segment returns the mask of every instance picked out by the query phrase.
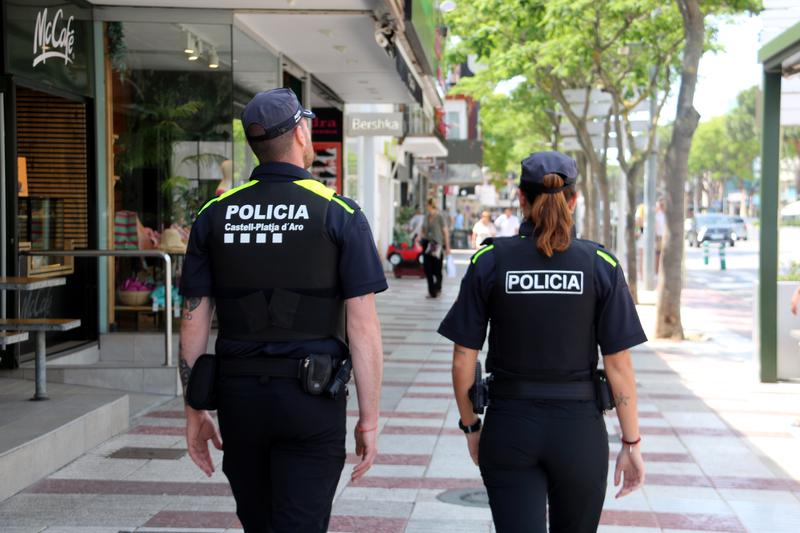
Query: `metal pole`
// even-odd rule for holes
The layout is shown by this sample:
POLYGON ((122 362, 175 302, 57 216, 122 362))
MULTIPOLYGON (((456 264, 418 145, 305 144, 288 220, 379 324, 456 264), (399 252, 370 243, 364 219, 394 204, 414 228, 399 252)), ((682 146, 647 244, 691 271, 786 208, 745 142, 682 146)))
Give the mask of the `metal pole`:
POLYGON ((91 257, 95 258, 104 257, 157 257, 163 259, 165 264, 165 311, 166 315, 165 352, 165 366, 171 366, 172 362, 172 292, 171 288, 172 282, 172 261, 168 253, 156 250, 41 250, 21 252, 21 255, 61 257, 65 256, 78 257, 91 257))
MULTIPOLYGON (((654 290, 656 286, 655 268, 656 270, 655 229, 656 178, 657 168, 657 151, 655 141, 648 156, 644 186, 644 205, 645 209, 644 232, 643 238, 644 242, 643 273, 646 290, 654 290)), ((649 128, 654 128, 653 120, 657 112, 656 99, 654 95, 649 99, 650 117, 649 128)))
MULTIPOLYGON (((0 92, 0 276, 7 277, 7 267, 6 263, 7 253, 6 249, 7 245, 6 211, 7 207, 6 202, 6 165, 5 140, 4 93, 0 92)), ((6 318, 6 289, 0 292, 0 317, 6 318)))
POLYGON ((165 324, 166 328, 165 341, 165 366, 171 366, 172 362, 172 274, 172 264, 171 257, 165 253, 163 257, 165 264, 165 324))
POLYGON ((35 341, 35 394, 32 400, 39 401, 48 399, 46 388, 46 336, 45 331, 37 331, 35 341))
POLYGON ((780 140, 780 116, 782 81, 781 71, 771 72, 763 71, 762 118, 762 139, 761 156, 762 166, 761 189, 760 245, 759 264, 759 323, 760 377, 762 382, 775 382, 778 378, 777 293, 778 257, 779 184, 780 140))

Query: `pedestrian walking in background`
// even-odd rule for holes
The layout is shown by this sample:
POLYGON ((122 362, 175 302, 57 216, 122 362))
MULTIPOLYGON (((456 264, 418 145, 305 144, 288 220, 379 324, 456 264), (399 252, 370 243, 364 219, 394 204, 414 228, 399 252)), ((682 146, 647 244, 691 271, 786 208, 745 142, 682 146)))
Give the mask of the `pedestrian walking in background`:
POLYGON ((615 485, 623 484, 616 497, 627 495, 644 484, 645 469, 641 455, 635 377, 628 349, 646 340, 618 260, 596 243, 575 238, 572 215, 576 202, 576 161, 558 152, 539 152, 522 161, 519 203, 525 219, 518 236, 494 239, 473 256, 463 280, 458 298, 437 331, 455 343, 452 372, 454 390, 460 416, 459 427, 465 432, 470 456, 480 467, 497 533, 547 533, 547 516, 551 533, 596 533, 606 492, 609 446, 602 410, 611 408, 611 394, 598 396, 598 391, 609 392, 598 370, 598 345, 604 357, 604 367, 613 392, 623 437, 614 475, 615 485), (468 390, 475 385, 476 360, 491 322, 486 369, 493 374, 488 386, 489 404, 484 426, 475 412, 468 390))
POLYGON ((504 212, 493 222, 497 230, 496 237, 508 237, 518 235, 520 224, 518 217, 514 214, 512 209, 509 207, 504 209, 504 212))
POLYGON ((472 247, 478 249, 487 238, 495 237, 496 233, 496 229, 490 218, 490 213, 484 209, 479 219, 474 225, 472 231, 472 247))
POLYGON ((790 309, 792 314, 797 315, 798 313, 798 306, 800 306, 800 287, 798 287, 793 294, 791 300, 790 309))
POLYGON ((444 258, 450 254, 449 227, 444 216, 439 211, 431 198, 427 204, 428 212, 422 227, 422 235, 424 252, 423 265, 428 287, 428 297, 435 298, 439 296, 442 286, 442 270, 444 258))
POLYGON ((355 429, 355 451, 361 458, 350 477, 358 480, 371 466, 377 453, 377 429, 382 366, 382 346, 374 294, 388 287, 366 218, 357 204, 321 184, 306 170, 314 159, 309 120, 314 114, 304 109, 290 89, 278 89, 258 94, 246 105, 241 117, 248 141, 259 162, 249 182, 205 204, 193 225, 183 270, 181 293, 185 299, 181 324, 179 372, 184 387, 187 447, 192 459, 208 477, 215 471, 207 441, 224 450, 222 469, 231 484, 237 515, 247 533, 322 533, 328 530, 332 501, 345 461, 346 388, 351 361, 357 384, 359 419, 355 429), (205 355, 214 305, 219 325, 215 356, 205 355), (220 433, 207 409, 217 408, 220 433), (252 218, 263 220, 260 228, 248 221, 252 218))
POLYGON ((413 216, 409 220, 407 224, 408 230, 412 237, 412 241, 416 242, 420 238, 423 224, 424 222, 424 216, 421 208, 417 207, 413 216))

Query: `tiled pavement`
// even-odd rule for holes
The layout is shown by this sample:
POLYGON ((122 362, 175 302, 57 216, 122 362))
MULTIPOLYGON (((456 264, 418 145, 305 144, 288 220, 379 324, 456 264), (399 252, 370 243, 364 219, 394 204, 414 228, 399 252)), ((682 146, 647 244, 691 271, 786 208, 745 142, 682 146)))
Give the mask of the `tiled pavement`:
MULTIPOLYGON (((630 533, 722 531, 772 533, 800 533, 800 429, 792 424, 800 417, 800 384, 760 385, 755 380, 756 371, 749 359, 749 340, 732 332, 706 342, 665 343, 656 341, 635 350, 635 361, 641 394, 641 421, 648 475, 646 488, 622 500, 615 500, 610 486, 600 532, 630 533)), ((335 502, 330 531, 361 533, 468 533, 493 531, 487 507, 466 507, 443 502, 437 497, 446 489, 481 487, 478 471, 468 459, 464 438, 456 427, 457 415, 451 396, 449 366, 451 346, 434 332, 458 289, 455 282, 448 279, 442 300, 425 300, 423 280, 392 280, 390 290, 379 297, 385 352, 385 376, 380 427, 380 459, 364 479, 350 484, 348 467, 344 471, 335 502)), ((111 440, 0 505, 0 532, 116 533, 120 531, 177 532, 235 531, 238 525, 229 489, 220 471, 207 480, 183 453, 178 459, 154 459, 155 448, 184 449, 181 406, 179 399, 140 418, 129 432, 111 440), (118 458, 124 447, 144 448, 130 458, 118 458)), ((687 319, 714 322, 714 315, 688 310, 687 319)), ((606 419, 612 442, 618 442, 615 418, 606 419)), ((645 324, 652 320, 653 306, 640 307, 645 324)), ((348 420, 351 431, 357 417, 354 410, 348 420)))

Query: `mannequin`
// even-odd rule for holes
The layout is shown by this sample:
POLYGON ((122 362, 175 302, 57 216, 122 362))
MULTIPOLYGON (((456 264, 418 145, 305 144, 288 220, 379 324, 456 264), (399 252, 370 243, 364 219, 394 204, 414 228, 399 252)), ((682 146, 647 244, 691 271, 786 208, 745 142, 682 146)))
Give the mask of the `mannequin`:
POLYGON ((219 196, 232 188, 232 180, 233 172, 232 161, 229 159, 227 159, 221 163, 220 167, 223 177, 217 187, 215 192, 216 196, 219 196))

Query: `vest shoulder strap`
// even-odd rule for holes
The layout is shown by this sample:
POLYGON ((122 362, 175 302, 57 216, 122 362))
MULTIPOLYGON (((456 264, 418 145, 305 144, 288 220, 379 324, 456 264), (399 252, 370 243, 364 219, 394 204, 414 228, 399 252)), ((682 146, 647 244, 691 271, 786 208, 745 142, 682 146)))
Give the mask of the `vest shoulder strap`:
POLYGON ((200 214, 207 208, 214 203, 222 200, 240 191, 248 188, 255 185, 260 182, 257 180, 252 180, 244 184, 231 189, 212 199, 205 203, 198 213, 198 215, 200 214))
POLYGON ((338 196, 334 190, 326 186, 320 182, 313 179, 294 180, 294 184, 322 197, 341 206, 348 214, 355 214, 355 209, 348 204, 345 200, 338 196))

